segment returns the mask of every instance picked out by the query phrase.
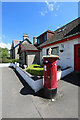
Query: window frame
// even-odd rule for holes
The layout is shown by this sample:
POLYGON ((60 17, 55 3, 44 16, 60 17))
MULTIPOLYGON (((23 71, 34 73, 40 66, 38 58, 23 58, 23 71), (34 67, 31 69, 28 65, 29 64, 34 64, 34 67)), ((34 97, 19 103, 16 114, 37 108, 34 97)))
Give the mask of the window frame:
MULTIPOLYGON (((57 47, 51 47, 52 51, 54 51, 52 50, 58 48, 58 53, 53 55, 59 55, 59 46, 55 46, 57 47)), ((48 54, 49 47, 46 51, 47 56, 48 54)), ((52 55, 52 52, 51 53, 52 55)))

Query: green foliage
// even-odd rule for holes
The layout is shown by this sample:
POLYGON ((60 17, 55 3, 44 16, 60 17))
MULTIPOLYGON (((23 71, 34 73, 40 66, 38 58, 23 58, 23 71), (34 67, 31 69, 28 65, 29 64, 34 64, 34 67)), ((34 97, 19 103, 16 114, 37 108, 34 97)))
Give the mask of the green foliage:
POLYGON ((10 56, 9 54, 9 50, 6 48, 1 48, 0 46, 0 58, 6 58, 10 56))
POLYGON ((29 65, 29 67, 25 70, 32 75, 39 76, 43 76, 44 72, 44 68, 42 67, 40 66, 42 65, 32 64, 33 65, 29 65))
POLYGON ((12 63, 19 62, 19 59, 12 59, 12 63))
POLYGON ((9 59, 5 58, 7 59, 3 58, 2 61, 2 63, 12 63, 12 59, 9 59))
POLYGON ((19 61, 19 59, 12 59, 2 58, 2 61, 1 59, 0 63, 14 63, 19 61))
POLYGON ((44 67, 43 62, 40 66, 41 68, 44 67))

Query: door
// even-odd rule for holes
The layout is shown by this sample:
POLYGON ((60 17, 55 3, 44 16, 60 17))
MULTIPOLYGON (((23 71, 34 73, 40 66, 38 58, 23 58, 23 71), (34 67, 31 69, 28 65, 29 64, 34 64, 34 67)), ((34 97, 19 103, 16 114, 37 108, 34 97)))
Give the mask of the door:
POLYGON ((80 44, 76 44, 78 45, 74 45, 74 70, 76 71, 80 71, 80 44))

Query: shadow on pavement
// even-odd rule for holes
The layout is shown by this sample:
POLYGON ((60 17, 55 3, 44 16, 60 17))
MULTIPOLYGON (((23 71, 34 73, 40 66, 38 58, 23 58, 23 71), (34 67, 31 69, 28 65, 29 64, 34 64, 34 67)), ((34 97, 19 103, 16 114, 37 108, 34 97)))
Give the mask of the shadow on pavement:
POLYGON ((20 94, 23 95, 27 95, 32 94, 30 95, 38 96, 42 98, 49 99, 45 97, 44 94, 44 89, 42 89, 35 93, 33 90, 26 82, 18 72, 14 69, 13 70, 17 76, 24 87, 20 90, 20 94))
POLYGON ((80 72, 73 72, 68 75, 62 78, 62 80, 70 83, 80 87, 80 72))

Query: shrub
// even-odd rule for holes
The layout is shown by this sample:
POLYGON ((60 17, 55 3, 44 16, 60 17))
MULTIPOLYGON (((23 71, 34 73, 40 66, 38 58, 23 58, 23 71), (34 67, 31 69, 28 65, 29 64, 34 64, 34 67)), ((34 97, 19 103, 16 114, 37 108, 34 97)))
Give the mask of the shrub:
POLYGON ((19 62, 19 59, 12 59, 12 63, 19 62))
POLYGON ((2 59, 2 63, 12 63, 12 60, 10 59, 2 59))
POLYGON ((44 67, 43 63, 39 66, 42 68, 44 67))
POLYGON ((33 65, 29 65, 29 67, 25 70, 32 75, 39 76, 43 76, 44 72, 44 68, 39 65, 35 64, 31 64, 33 65))
POLYGON ((11 59, 3 58, 0 62, 3 63, 14 63, 19 61, 19 59, 11 59))

